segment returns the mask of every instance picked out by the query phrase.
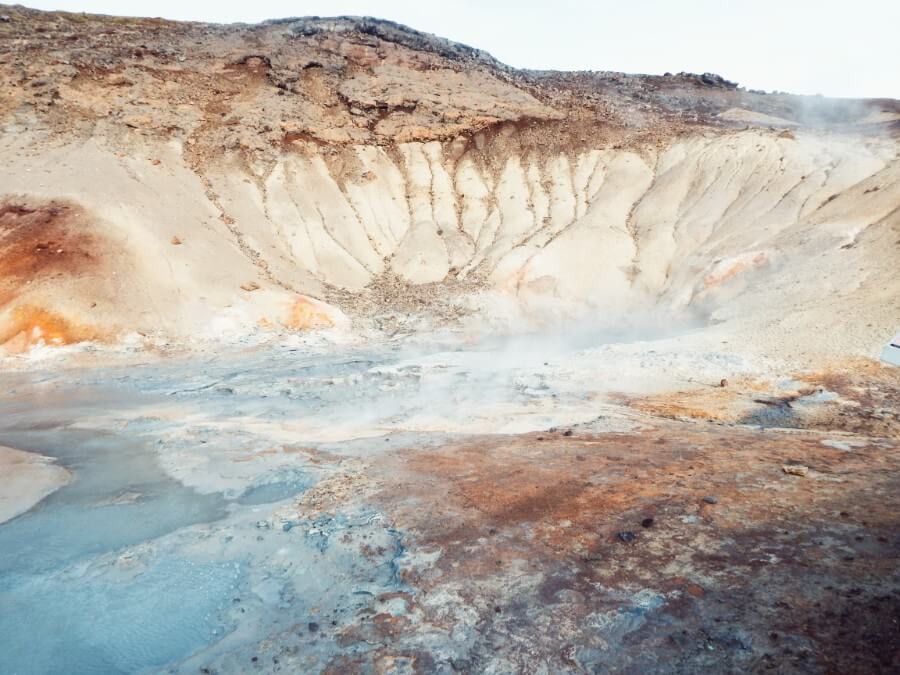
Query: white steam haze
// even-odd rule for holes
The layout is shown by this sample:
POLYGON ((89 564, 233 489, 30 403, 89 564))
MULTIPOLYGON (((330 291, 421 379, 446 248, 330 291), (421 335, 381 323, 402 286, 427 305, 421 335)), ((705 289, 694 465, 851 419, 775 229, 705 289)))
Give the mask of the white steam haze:
POLYGON ((291 16, 367 15, 391 20, 485 50, 507 64, 521 68, 572 70, 609 70, 633 73, 715 72, 748 88, 843 97, 900 98, 900 42, 896 34, 900 21, 900 3, 895 0, 738 0, 730 3, 719 0, 644 0, 629 2, 618 0, 499 0, 446 0, 440 3, 417 0, 261 0, 249 3, 169 0, 45 0, 25 3, 32 8, 216 22, 252 22, 291 16))

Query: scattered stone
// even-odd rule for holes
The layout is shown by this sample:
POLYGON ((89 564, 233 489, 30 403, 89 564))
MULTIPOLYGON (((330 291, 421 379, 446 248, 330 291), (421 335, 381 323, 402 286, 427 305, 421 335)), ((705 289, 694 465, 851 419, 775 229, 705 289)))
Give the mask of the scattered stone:
POLYGON ((259 284, 253 281, 252 281, 241 284, 240 288, 245 291, 250 292, 257 290, 260 288, 259 284))
POLYGON ((270 526, 268 522, 269 521, 261 520, 256 523, 257 528, 262 529, 268 529, 270 526))
POLYGON ((625 543, 632 543, 636 541, 639 535, 635 532, 629 531, 622 531, 617 533, 617 538, 621 541, 625 543))
POLYGON ((311 633, 315 633, 319 630, 319 626, 318 623, 314 622, 309 622, 307 627, 309 632, 311 633))
POLYGON ((705 596, 705 592, 701 586, 692 583, 687 585, 685 589, 687 593, 693 597, 698 598, 705 596))
POLYGON ((785 474, 799 476, 806 476, 809 471, 809 467, 802 465, 786 464, 782 466, 782 470, 785 474))
POLYGON ((288 521, 282 524, 282 530, 285 532, 289 532, 292 528, 294 524, 292 522, 288 521))
POLYGON ((173 245, 180 245, 183 243, 181 239, 177 236, 172 236, 170 243, 173 245))
POLYGON ((571 437, 573 435, 573 431, 569 429, 563 432, 563 436, 567 437, 571 437))
POLYGON ((718 503, 718 499, 716 497, 712 496, 704 496, 702 500, 704 503, 709 504, 716 504, 718 503))
POLYGON ((648 518, 644 518, 641 522, 641 526, 644 528, 649 528, 653 526, 654 524, 654 518, 650 517, 646 517, 648 518))
POLYGON ((728 386, 728 380, 724 378, 720 380, 719 386, 722 388, 724 388, 728 386))

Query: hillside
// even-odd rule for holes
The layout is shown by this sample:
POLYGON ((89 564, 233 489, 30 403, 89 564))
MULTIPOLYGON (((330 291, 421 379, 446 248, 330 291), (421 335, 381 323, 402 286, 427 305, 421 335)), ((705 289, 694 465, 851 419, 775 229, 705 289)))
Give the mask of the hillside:
POLYGON ((176 343, 267 328, 304 329, 351 321, 356 328, 423 317, 430 326, 472 315, 514 314, 528 326, 643 310, 731 324, 734 332, 759 331, 761 345, 871 354, 894 332, 900 311, 896 277, 900 235, 897 143, 900 103, 889 100, 852 101, 747 92, 718 76, 681 74, 664 76, 516 71, 477 50, 381 20, 355 18, 278 20, 258 25, 216 25, 55 13, 6 6, 0 26, 0 165, 2 245, 0 340, 11 353, 38 343, 115 342, 130 334, 176 343), (846 317, 834 339, 809 344, 828 316, 846 317))

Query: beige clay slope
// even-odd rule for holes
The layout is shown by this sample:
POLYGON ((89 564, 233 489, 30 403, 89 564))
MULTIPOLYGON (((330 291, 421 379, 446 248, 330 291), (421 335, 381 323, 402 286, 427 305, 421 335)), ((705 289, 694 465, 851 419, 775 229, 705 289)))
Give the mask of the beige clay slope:
POLYGON ((818 103, 813 116, 805 100, 747 94, 716 80, 586 75, 581 78, 511 71, 479 53, 381 22, 302 20, 251 27, 224 27, 102 19, 15 10, 0 32, 7 48, 0 61, 6 99, 0 143, 2 282, 0 338, 13 351, 39 341, 114 340, 131 331, 179 342, 268 327, 304 328, 341 322, 342 312, 305 297, 328 300, 361 323, 374 314, 404 307, 403 299, 427 288, 417 309, 424 315, 448 304, 489 313, 497 296, 539 315, 552 307, 555 318, 626 315, 637 308, 695 315, 718 325, 714 336, 732 335, 756 349, 872 354, 900 323, 900 163, 892 122, 869 124, 875 111, 894 110, 895 102, 818 103), (792 119, 792 125, 734 124, 732 111, 753 109, 758 120, 792 119))
POLYGON ((3 490, 0 494, 0 524, 26 512, 43 499, 71 481, 71 473, 65 468, 54 463, 54 459, 35 453, 23 451, 0 445, 0 470, 3 476, 3 490))

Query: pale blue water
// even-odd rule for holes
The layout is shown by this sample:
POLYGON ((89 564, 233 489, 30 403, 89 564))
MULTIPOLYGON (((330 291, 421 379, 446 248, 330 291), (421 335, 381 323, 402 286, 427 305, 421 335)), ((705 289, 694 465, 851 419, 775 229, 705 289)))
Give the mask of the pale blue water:
POLYGON ((0 597, 0 673, 130 673, 161 666, 184 657, 224 634, 229 628, 217 618, 240 579, 240 567, 230 563, 198 564, 183 559, 163 557, 135 577, 112 573, 80 575, 58 571, 35 575, 17 574, 6 576, 0 597))
POLYGON ((0 432, 0 443, 55 456, 76 475, 74 481, 25 514, 0 526, 0 673, 104 673, 131 672, 168 663, 198 649, 226 630, 216 616, 229 600, 229 591, 238 581, 240 567, 231 562, 204 566, 176 557, 161 556, 134 578, 90 567, 101 556, 196 523, 214 521, 224 515, 226 502, 220 495, 200 495, 168 478, 157 465, 154 453, 140 442, 95 431, 46 430, 0 432), (141 495, 127 503, 106 503, 131 492, 141 495))

